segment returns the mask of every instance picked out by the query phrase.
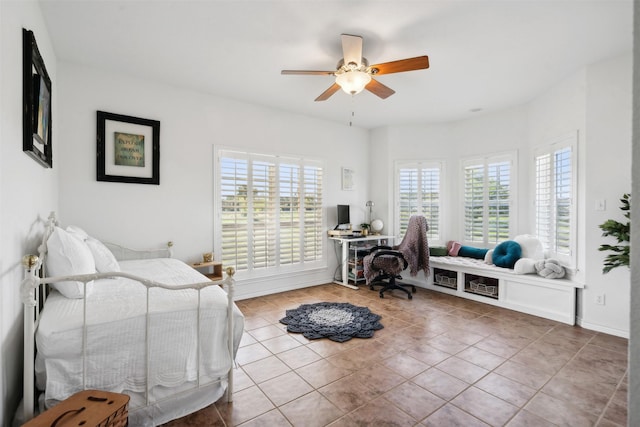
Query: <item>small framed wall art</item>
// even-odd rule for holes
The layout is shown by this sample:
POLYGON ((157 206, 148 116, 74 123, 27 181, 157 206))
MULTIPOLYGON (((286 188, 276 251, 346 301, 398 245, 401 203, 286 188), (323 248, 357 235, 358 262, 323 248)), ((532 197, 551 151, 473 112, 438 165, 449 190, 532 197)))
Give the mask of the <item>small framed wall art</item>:
POLYGON ((97 181, 103 181, 159 185, 160 175, 160 121, 146 119, 100 111, 97 111, 97 181))
POLYGON ((355 183, 354 182, 354 178, 355 173, 354 169, 353 169, 349 167, 342 167, 342 190, 346 190, 349 191, 354 190, 355 183))
POLYGON ((23 28, 23 151, 46 168, 52 168, 52 111, 51 104, 52 84, 39 50, 33 32, 23 28))

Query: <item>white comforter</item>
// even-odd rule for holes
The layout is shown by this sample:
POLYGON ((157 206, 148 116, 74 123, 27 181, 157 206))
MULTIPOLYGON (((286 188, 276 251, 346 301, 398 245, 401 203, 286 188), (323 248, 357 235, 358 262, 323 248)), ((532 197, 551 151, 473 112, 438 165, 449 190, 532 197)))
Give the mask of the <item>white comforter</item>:
MULTIPOLYGON (((193 290, 168 290, 153 288, 148 291, 149 313, 147 317, 147 289, 138 282, 122 278, 96 280, 86 302, 87 338, 84 387, 141 395, 131 401, 146 405, 144 394, 148 389, 150 402, 172 393, 171 389, 190 387, 199 378, 201 385, 227 374, 233 359, 228 350, 227 339, 227 295, 219 286, 211 286, 201 291, 201 308, 198 315, 198 292, 193 290), (146 384, 147 367, 150 374, 150 383, 146 384)), ((45 390, 45 400, 50 403, 63 399, 83 388, 83 373, 82 350, 84 299, 67 299, 54 290, 50 295, 42 312, 36 336, 37 351, 36 370, 38 388, 45 390)), ((178 260, 164 258, 158 259, 120 262, 122 271, 169 285, 206 282, 206 277, 178 260)), ((237 349, 243 330, 243 316, 234 304, 234 348, 237 349)))

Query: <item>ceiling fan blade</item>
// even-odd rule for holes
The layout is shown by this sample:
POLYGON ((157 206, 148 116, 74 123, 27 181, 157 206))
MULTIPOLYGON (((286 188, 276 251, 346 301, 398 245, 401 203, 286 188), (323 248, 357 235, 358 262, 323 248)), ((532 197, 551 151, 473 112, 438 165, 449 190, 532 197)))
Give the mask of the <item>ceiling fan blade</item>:
POLYGON ((344 64, 346 65, 353 62, 359 67, 362 61, 362 49, 363 41, 362 37, 358 36, 351 35, 345 34, 341 34, 342 41, 344 64))
POLYGON ((394 94, 395 92, 394 90, 381 83, 374 79, 372 79, 364 88, 381 98, 385 99, 394 94))
POLYGON ((281 73, 283 75, 334 75, 336 71, 323 71, 303 70, 282 70, 281 73))
POLYGON ((378 75, 410 71, 429 68, 429 60, 427 55, 384 63, 372 65, 369 68, 373 75, 378 75))
POLYGON ((330 97, 341 88, 337 83, 335 83, 325 91, 319 96, 314 100, 316 101, 322 101, 326 100, 330 97))

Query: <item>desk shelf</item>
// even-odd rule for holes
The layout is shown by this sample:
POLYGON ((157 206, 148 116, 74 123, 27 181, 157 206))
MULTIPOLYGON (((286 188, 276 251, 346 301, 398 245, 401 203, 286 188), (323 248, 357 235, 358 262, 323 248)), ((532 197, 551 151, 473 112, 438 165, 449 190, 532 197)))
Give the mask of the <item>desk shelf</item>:
POLYGON ((214 281, 221 280, 223 279, 222 266, 222 262, 216 261, 212 261, 210 262, 204 262, 194 263, 190 264, 193 268, 198 270, 211 280, 214 281))
POLYGON ((341 268, 341 275, 340 279, 333 282, 353 289, 358 289, 358 284, 365 284, 363 260, 365 256, 369 254, 371 249, 376 246, 383 245, 387 245, 395 236, 383 235, 370 235, 359 237, 329 237, 329 239, 342 246, 342 258, 338 261, 341 268))

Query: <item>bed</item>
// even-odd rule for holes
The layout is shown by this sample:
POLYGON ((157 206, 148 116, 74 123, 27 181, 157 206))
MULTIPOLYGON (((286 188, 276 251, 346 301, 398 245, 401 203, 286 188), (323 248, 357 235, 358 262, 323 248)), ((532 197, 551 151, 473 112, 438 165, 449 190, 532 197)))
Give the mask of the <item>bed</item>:
POLYGON ((224 395, 231 402, 233 385, 232 368, 244 325, 243 315, 233 302, 233 270, 228 268, 225 280, 214 282, 184 263, 170 257, 170 248, 153 251, 134 251, 113 245, 104 245, 77 228, 61 229, 52 213, 48 222, 38 256, 24 256, 25 277, 21 286, 22 299, 25 306, 24 421, 33 418, 35 408, 46 409, 83 389, 98 389, 130 395, 129 414, 130 425, 158 425, 208 406, 224 395), (94 265, 81 265, 88 256, 84 245, 94 257, 94 265))

